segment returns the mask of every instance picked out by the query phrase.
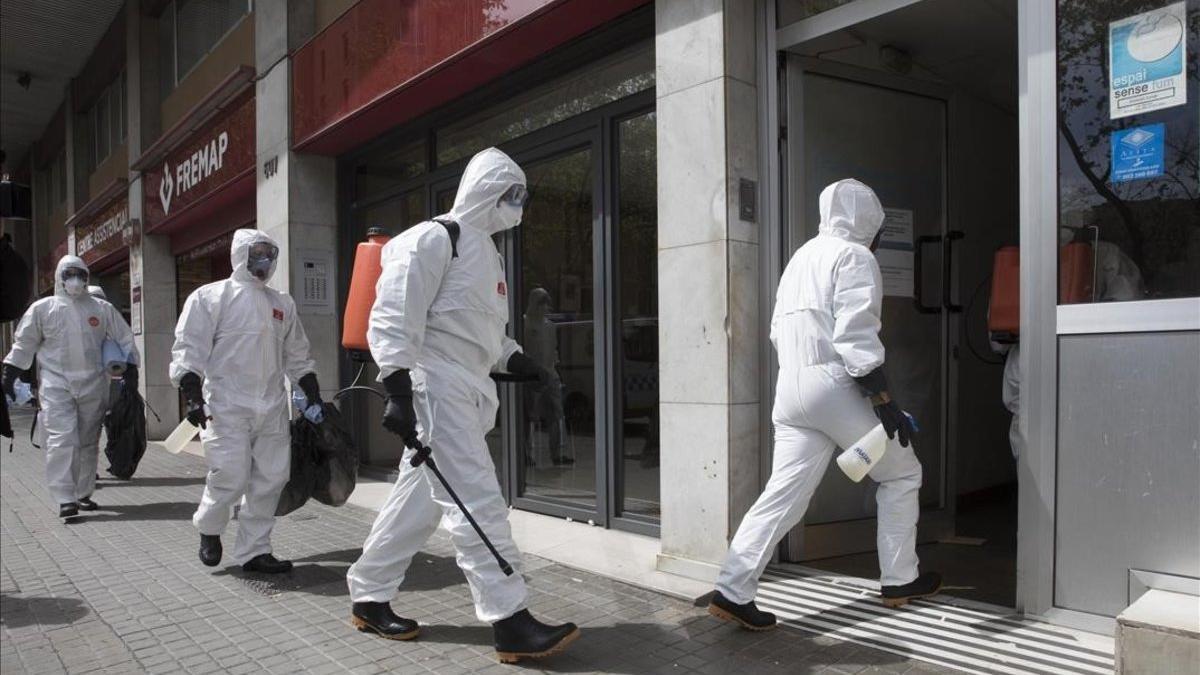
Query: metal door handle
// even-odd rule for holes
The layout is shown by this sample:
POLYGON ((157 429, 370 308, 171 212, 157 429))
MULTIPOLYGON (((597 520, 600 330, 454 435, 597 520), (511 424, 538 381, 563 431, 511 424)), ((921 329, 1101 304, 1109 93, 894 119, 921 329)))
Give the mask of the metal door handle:
POLYGON ((921 235, 917 239, 914 255, 914 303, 918 312, 925 314, 935 314, 940 313, 942 308, 938 305, 932 306, 925 306, 923 299, 923 251, 927 244, 942 242, 943 237, 939 235, 921 235))
POLYGON ((964 309, 961 305, 953 303, 951 299, 952 277, 954 242, 965 238, 965 232, 951 230, 946 233, 944 246, 943 285, 943 302, 946 309, 951 312, 960 312, 964 309))

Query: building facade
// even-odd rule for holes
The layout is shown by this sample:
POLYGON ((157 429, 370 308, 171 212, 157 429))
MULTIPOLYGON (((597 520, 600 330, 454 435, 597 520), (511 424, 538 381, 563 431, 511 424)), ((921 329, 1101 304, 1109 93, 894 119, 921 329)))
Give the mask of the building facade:
MULTIPOLYGON (((520 228, 497 240, 507 264, 512 335, 562 378, 557 397, 501 384, 502 408, 488 443, 506 499, 520 509, 659 540, 658 555, 644 565, 692 578, 713 579, 733 532, 770 474, 775 358, 768 336, 776 282, 791 253, 816 233, 818 191, 835 179, 854 176, 874 187, 889 214, 879 255, 885 283, 883 334, 895 396, 921 421, 916 450, 924 468, 920 540, 926 564, 943 564, 952 582, 987 589, 976 598, 1070 625, 1102 630, 1147 587, 1200 594, 1200 210, 1197 0, 869 0, 816 2, 809 0, 356 0, 127 0, 24 161, 36 203, 29 252, 37 262, 38 292, 49 292, 54 261, 68 251, 82 256, 135 329, 145 360, 141 385, 162 421, 150 427, 161 438, 180 418, 167 370, 177 313, 191 290, 229 274, 228 246, 233 229, 257 226, 282 244, 274 286, 294 294, 329 399, 341 386, 373 382, 375 372, 340 349, 341 321, 355 248, 373 226, 395 233, 449 209, 461 170, 473 153, 495 144, 525 167, 532 199, 520 228), (994 252, 1019 244, 1020 347, 989 345, 988 314, 994 252), (1019 398, 1017 453, 1011 442, 1005 378, 1019 398)), ((803 523, 780 546, 779 560, 873 578, 874 489, 829 471, 803 523)), ((377 426, 382 406, 370 396, 343 396, 366 466, 384 476, 397 467, 400 445, 377 426)))

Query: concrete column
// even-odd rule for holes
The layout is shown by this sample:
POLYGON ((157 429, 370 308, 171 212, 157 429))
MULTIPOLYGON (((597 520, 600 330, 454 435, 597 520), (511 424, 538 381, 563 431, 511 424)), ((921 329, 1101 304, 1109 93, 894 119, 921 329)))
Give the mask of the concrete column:
MULTIPOLYGON (((179 422, 177 395, 169 380, 168 370, 175 323, 177 318, 175 259, 171 253, 168 236, 144 234, 143 196, 144 184, 140 172, 129 171, 129 215, 134 228, 134 239, 130 248, 131 293, 140 287, 140 322, 135 319, 133 326, 142 360, 139 390, 162 420, 147 414, 148 437, 153 440, 162 440, 179 422)), ((160 134, 161 120, 158 69, 157 21, 141 12, 140 0, 126 0, 128 147, 130 161, 137 158, 160 134)))
POLYGON ((334 158, 293 152, 291 146, 290 50, 297 47, 312 34, 316 26, 313 0, 261 0, 255 4, 255 45, 258 80, 256 84, 257 227, 279 242, 281 250, 279 265, 269 285, 293 295, 316 361, 324 398, 330 398, 338 385, 339 324, 336 316, 337 212, 336 162, 334 158), (301 258, 325 258, 328 301, 327 308, 305 307, 300 286, 301 258))
POLYGON ((741 0, 658 0, 656 7, 656 80, 658 131, 659 286, 662 453, 662 518, 659 569, 705 580, 714 580, 733 532, 759 492, 759 430, 758 228, 739 216, 739 186, 742 179, 758 181, 754 3, 741 0))

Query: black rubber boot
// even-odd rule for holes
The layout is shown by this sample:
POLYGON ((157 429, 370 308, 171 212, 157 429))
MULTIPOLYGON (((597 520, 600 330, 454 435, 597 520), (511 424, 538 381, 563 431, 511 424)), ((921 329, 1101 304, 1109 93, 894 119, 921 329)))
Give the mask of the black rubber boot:
POLYGON ((882 586, 881 591, 883 604, 888 607, 901 607, 913 599, 931 596, 937 594, 942 586, 942 576, 936 572, 926 572, 910 583, 898 586, 882 586))
POLYGON ((505 619, 493 623, 496 654, 501 663, 516 663, 523 658, 535 659, 550 656, 561 652, 580 635, 577 625, 570 623, 554 626, 542 623, 534 618, 526 608, 505 619))
POLYGON ((758 609, 753 601, 743 604, 735 604, 718 591, 713 596, 708 607, 708 613, 721 620, 739 624, 742 628, 753 631, 767 631, 775 628, 777 624, 776 615, 758 609))
POLYGON ((98 504, 89 498, 80 498, 77 503, 80 511, 95 511, 100 508, 98 504))
POLYGON ((291 561, 283 561, 276 559, 271 553, 266 553, 256 556, 242 564, 242 570, 245 572, 253 572, 269 574, 273 574, 286 573, 292 571, 293 565, 291 561))
POLYGON ((360 632, 372 632, 386 639, 405 641, 416 638, 419 633, 419 626, 416 621, 398 616, 392 610, 388 602, 357 602, 352 604, 352 623, 360 632))
POLYGON ((77 517, 79 514, 79 508, 77 504, 73 502, 62 504, 61 503, 59 511, 59 518, 65 520, 77 517))
POLYGON ((199 552, 199 557, 202 563, 206 566, 213 567, 219 564, 222 557, 223 551, 221 540, 219 535, 208 535, 200 534, 201 541, 199 552))

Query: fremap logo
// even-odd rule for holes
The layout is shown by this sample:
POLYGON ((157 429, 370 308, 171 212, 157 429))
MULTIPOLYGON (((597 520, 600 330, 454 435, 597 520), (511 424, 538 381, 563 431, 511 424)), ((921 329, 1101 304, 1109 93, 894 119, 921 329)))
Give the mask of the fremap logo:
POLYGON ((174 186, 169 164, 165 162, 163 169, 163 177, 159 191, 160 200, 163 208, 164 215, 169 214, 169 210, 172 196, 173 196, 174 186))

